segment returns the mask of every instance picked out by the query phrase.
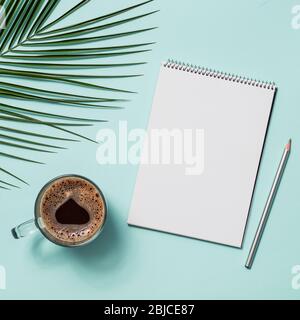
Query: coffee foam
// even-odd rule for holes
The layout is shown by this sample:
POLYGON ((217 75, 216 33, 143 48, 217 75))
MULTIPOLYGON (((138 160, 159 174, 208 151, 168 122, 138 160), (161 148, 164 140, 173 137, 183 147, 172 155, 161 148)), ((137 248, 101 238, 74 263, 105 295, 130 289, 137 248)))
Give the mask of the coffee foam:
POLYGON ((40 205, 40 215, 45 227, 45 231, 55 238, 56 241, 73 245, 84 242, 93 237, 102 226, 105 219, 105 205, 102 196, 94 185, 88 181, 78 177, 64 177, 55 181, 48 186, 41 198, 40 205), (72 199, 79 205, 86 210, 89 215, 89 222, 82 225, 62 224, 58 222, 55 216, 56 212, 59 207, 70 199, 72 199))

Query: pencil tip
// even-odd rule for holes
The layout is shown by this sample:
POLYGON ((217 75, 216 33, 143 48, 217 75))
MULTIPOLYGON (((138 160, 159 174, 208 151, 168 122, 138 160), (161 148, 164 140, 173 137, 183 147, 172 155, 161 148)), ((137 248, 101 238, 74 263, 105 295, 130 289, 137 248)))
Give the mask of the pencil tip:
POLYGON ((291 150, 291 145, 292 141, 290 138, 286 146, 286 150, 289 151, 291 150))

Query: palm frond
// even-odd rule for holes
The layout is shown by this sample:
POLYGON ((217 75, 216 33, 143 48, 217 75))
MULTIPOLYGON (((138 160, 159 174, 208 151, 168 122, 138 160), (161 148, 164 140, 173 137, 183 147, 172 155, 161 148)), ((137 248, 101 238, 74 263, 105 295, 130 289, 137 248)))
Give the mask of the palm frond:
POLYGON ((84 35, 94 33, 103 30, 108 29, 124 24, 137 20, 141 19, 158 12, 158 10, 156 10, 145 14, 139 15, 114 22, 108 23, 102 25, 75 31, 63 33, 55 35, 43 37, 39 38, 40 41, 45 41, 61 39, 71 38, 84 35))
POLYGON ((0 89, 0 94, 4 97, 19 99, 24 100, 30 99, 34 99, 37 101, 48 103, 48 102, 52 102, 57 104, 61 104, 65 106, 82 107, 100 109, 119 109, 122 107, 118 106, 113 106, 105 105, 93 104, 89 102, 99 102, 99 100, 83 100, 85 99, 77 100, 57 99, 45 98, 40 96, 29 94, 21 93, 17 93, 14 91, 4 89, 0 89))
POLYGON ((63 56, 64 58, 69 57, 77 56, 83 54, 93 54, 98 52, 111 51, 115 51, 119 50, 135 48, 143 46, 153 45, 155 43, 153 42, 147 42, 149 43, 145 43, 126 45, 117 46, 103 47, 88 48, 76 49, 63 49, 41 50, 36 50, 32 52, 31 52, 27 50, 14 50, 14 53, 20 54, 20 55, 24 54, 28 54, 29 56, 34 55, 35 58, 41 56, 46 56, 50 55, 51 56, 55 55, 59 56, 63 56))
POLYGON ((19 187, 13 184, 6 182, 2 180, 0 180, 0 183, 5 185, 17 188, 19 188, 19 187))
POLYGON ((84 118, 74 117, 61 115, 59 114, 48 113, 35 110, 18 107, 11 105, 0 103, 0 113, 3 113, 11 116, 15 116, 21 114, 32 114, 41 117, 54 118, 64 120, 78 121, 89 122, 103 122, 103 120, 84 118))
MULTIPOLYGON (((41 152, 53 153, 65 147, 46 142, 50 140, 60 142, 77 142, 81 140, 96 141, 69 129, 90 126, 94 123, 101 123, 107 121, 99 118, 71 115, 56 111, 57 105, 61 108, 68 107, 70 111, 76 110, 70 107, 90 109, 122 109, 121 103, 129 101, 128 96, 136 91, 125 88, 118 88, 101 82, 115 79, 119 80, 141 76, 141 72, 121 72, 123 68, 139 67, 146 63, 135 59, 152 50, 148 47, 153 45, 154 41, 133 42, 128 40, 139 34, 150 32, 156 28, 152 26, 119 32, 113 29, 119 26, 132 26, 132 22, 142 20, 155 14, 158 10, 148 9, 153 0, 143 1, 115 11, 87 19, 78 23, 68 23, 70 17, 92 2, 99 4, 96 0, 69 1, 70 5, 64 12, 58 12, 60 0, 0 0, 6 11, 6 28, 0 31, 0 96, 7 101, 1 101, 0 108, 0 144, 3 148, 0 153, 0 158, 6 158, 29 163, 41 163, 36 156, 29 158, 5 150, 26 150, 37 154, 41 152), (117 43, 113 45, 97 45, 98 43, 113 40, 128 39, 127 43, 117 43), (47 127, 58 132, 61 136, 39 132, 39 127, 47 127), (97 69, 105 71, 97 74, 84 73, 80 71, 97 69), (135 9, 148 7, 145 13, 134 14, 135 9), (52 89, 55 83, 61 84, 59 89, 52 89), (31 125, 31 130, 23 129, 25 125, 31 125), (87 89, 81 95, 79 88, 87 89), (98 61, 88 64, 90 59, 98 61), (115 68, 118 72, 108 73, 115 68), (102 34, 106 29, 111 32, 102 34), (119 59, 116 62, 107 60, 119 59), (30 81, 30 85, 26 85, 26 81, 30 81), (25 83, 20 84, 16 79, 25 83), (48 110, 41 110, 44 106, 48 110)), ((0 171, 4 177, 0 182, 0 189, 18 187, 7 179, 12 179, 23 183, 27 183, 9 170, 0 167, 0 171)))
POLYGON ((92 24, 95 24, 102 21, 122 14, 137 8, 153 1, 154 0, 149 0, 144 2, 143 2, 136 5, 125 8, 102 16, 79 23, 66 27, 47 32, 48 33, 42 32, 47 29, 48 29, 58 22, 60 22, 58 20, 53 22, 52 25, 50 24, 46 26, 42 29, 40 31, 43 35, 48 34, 52 34, 54 33, 67 31, 74 30, 88 26, 92 24))
POLYGON ((75 64, 45 63, 24 62, 8 61, 1 61, 1 64, 4 65, 19 67, 24 68, 29 68, 52 69, 50 70, 57 69, 94 69, 99 68, 103 69, 110 68, 114 68, 129 67, 142 65, 147 63, 146 62, 130 63, 122 63, 106 64, 108 63, 102 64, 75 64))
POLYGON ((54 96, 56 97, 56 101, 60 101, 62 99, 76 99, 76 101, 82 100, 83 99, 87 101, 109 102, 113 102, 122 101, 124 102, 129 100, 121 99, 114 99, 104 98, 92 97, 81 95, 72 94, 70 93, 53 91, 37 88, 22 85, 18 85, 18 84, 0 81, 0 86, 3 86, 3 88, 13 88, 18 89, 18 91, 12 91, 17 93, 16 94, 16 95, 21 91, 37 93, 41 95, 42 96, 46 95, 49 96, 54 96))
POLYGON ((99 41, 110 40, 112 39, 126 37, 149 31, 151 31, 157 29, 156 27, 152 27, 152 28, 141 29, 137 30, 118 33, 115 33, 104 35, 92 37, 88 37, 84 38, 85 37, 66 40, 55 41, 47 42, 40 41, 43 40, 39 38, 33 39, 32 38, 30 43, 25 43, 24 42, 23 47, 33 47, 40 46, 38 47, 45 46, 50 46, 54 47, 63 46, 74 45, 90 43, 94 43, 99 41))
POLYGON ((17 141, 22 143, 35 145, 40 146, 49 147, 47 148, 62 149, 66 149, 65 147, 61 147, 61 146, 47 144, 30 140, 21 138, 14 136, 3 134, 0 133, 0 138, 4 139, 9 140, 17 141))
POLYGON ((38 1, 33 0, 29 0, 28 2, 27 0, 27 6, 23 12, 22 20, 19 25, 18 23, 17 29, 13 35, 11 41, 10 45, 10 49, 19 44, 23 37, 27 29, 25 28, 28 26, 28 22, 31 17, 32 17, 32 14, 36 6, 38 6, 40 2, 38 1))
POLYGON ((31 159, 26 158, 15 155, 10 153, 10 154, 2 152, 0 152, 0 157, 4 157, 17 160, 21 160, 21 161, 33 163, 38 164, 45 164, 45 163, 31 159))
POLYGON ((26 123, 32 125, 39 125, 52 126, 71 127, 85 127, 92 126, 92 124, 82 123, 73 122, 75 123, 66 122, 63 122, 37 121, 37 119, 30 119, 28 118, 26 119, 18 117, 6 116, 0 116, 0 120, 9 121, 13 122, 26 123))
POLYGON ((19 70, 13 70, 0 68, 0 73, 2 76, 11 75, 18 77, 19 77, 42 80, 52 81, 65 83, 72 84, 76 86, 80 86, 88 88, 97 89, 101 89, 106 91, 110 91, 126 93, 133 93, 135 92, 131 91, 115 88, 104 86, 97 85, 80 81, 68 79, 68 78, 60 76, 60 74, 47 73, 23 71, 19 70))
POLYGON ((17 180, 23 183, 28 185, 28 183, 24 180, 14 174, 7 170, 1 167, 0 166, 0 171, 11 177, 12 177, 17 180))
POLYGON ((82 0, 82 1, 63 14, 58 18, 52 22, 48 24, 42 28, 39 28, 38 33, 40 33, 49 28, 50 28, 56 24, 60 22, 66 18, 71 15, 79 9, 91 1, 92 0, 82 0))
POLYGON ((23 149, 34 151, 49 153, 55 153, 57 152, 49 150, 38 148, 36 148, 20 144, 12 143, 0 140, 0 145, 10 146, 11 147, 23 149))
POLYGON ((79 142, 79 140, 77 140, 61 137, 50 135, 46 135, 30 131, 21 130, 14 128, 10 127, 0 126, 0 131, 3 131, 10 132, 23 135, 30 136, 52 140, 64 141, 69 142, 79 142))
POLYGON ((9 190, 11 189, 1 186, 0 185, 0 189, 9 190))
POLYGON ((39 14, 41 9, 43 5, 43 1, 34 1, 31 6, 31 10, 30 11, 26 17, 24 23, 25 21, 24 27, 21 32, 20 36, 17 43, 14 47, 18 47, 19 45, 23 45, 29 40, 30 34, 31 29, 33 28, 34 22, 39 14))
MULTIPOLYGON (((4 47, 3 46, 3 44, 7 37, 7 35, 10 31, 13 25, 13 22, 15 18, 15 16, 14 16, 17 10, 20 0, 15 0, 17 1, 9 1, 9 2, 6 8, 6 25, 5 29, 3 29, 1 33, 0 44, 0 48, 4 47)), ((1 51, 2 53, 2 50, 1 51)))
POLYGON ((142 53, 152 51, 148 49, 143 49, 145 50, 126 51, 120 52, 116 52, 87 54, 88 55, 82 54, 76 54, 63 56, 55 55, 34 55, 36 56, 28 55, 12 55, 6 56, 11 59, 32 60, 47 60, 52 59, 63 60, 84 59, 91 59, 100 58, 113 57, 136 54, 138 53, 142 53))
POLYGON ((29 39, 35 35, 37 30, 49 16, 51 13, 55 8, 58 5, 59 1, 55 0, 47 0, 45 4, 41 11, 41 12, 38 17, 33 24, 33 25, 29 32, 29 39))

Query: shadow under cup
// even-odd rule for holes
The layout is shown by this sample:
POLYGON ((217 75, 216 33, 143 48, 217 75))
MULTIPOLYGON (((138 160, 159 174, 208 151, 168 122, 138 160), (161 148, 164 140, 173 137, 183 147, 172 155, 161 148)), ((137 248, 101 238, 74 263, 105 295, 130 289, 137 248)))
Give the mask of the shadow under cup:
POLYGON ((107 212, 107 205, 103 194, 97 185, 87 178, 77 175, 65 175, 56 178, 50 181, 42 188, 37 197, 35 204, 35 222, 36 226, 47 239, 58 245, 68 247, 76 247, 85 245, 96 239, 103 229, 106 220, 107 212), (65 205, 70 207, 65 209, 67 216, 72 219, 72 214, 79 210, 93 205, 94 210, 85 209, 89 216, 88 221, 81 221, 84 223, 63 223, 57 220, 56 212, 65 205), (78 191, 72 189, 81 188, 83 192, 93 192, 97 198, 91 199, 81 199, 83 206, 81 206, 72 198, 73 191, 80 196, 78 191), (57 193, 51 190, 60 187, 63 200, 51 199, 52 196, 54 199, 57 193), (51 208, 51 203, 56 203, 60 204, 54 209, 52 208, 53 213, 47 212, 47 206, 51 208), (98 221, 96 218, 96 206, 98 206, 98 221), (52 215, 51 219, 46 219, 48 215, 52 215), (87 203, 88 200, 96 203, 87 203), (74 205, 79 207, 75 209, 74 205))

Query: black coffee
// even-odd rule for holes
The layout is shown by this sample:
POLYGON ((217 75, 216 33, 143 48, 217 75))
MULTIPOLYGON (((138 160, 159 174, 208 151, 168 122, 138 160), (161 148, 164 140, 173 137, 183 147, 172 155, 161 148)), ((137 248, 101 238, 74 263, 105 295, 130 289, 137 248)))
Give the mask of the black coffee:
POLYGON ((102 226, 105 219, 106 210, 104 200, 96 187, 90 182, 83 178, 82 177, 65 177, 57 179, 48 186, 41 197, 39 210, 43 223, 45 232, 56 242, 69 245, 76 245, 87 241, 95 235, 102 226))
POLYGON ((86 210, 76 203, 73 199, 69 199, 63 204, 58 208, 55 214, 55 217, 58 223, 68 225, 68 224, 81 225, 88 223, 90 220, 90 216, 87 210, 86 210))

